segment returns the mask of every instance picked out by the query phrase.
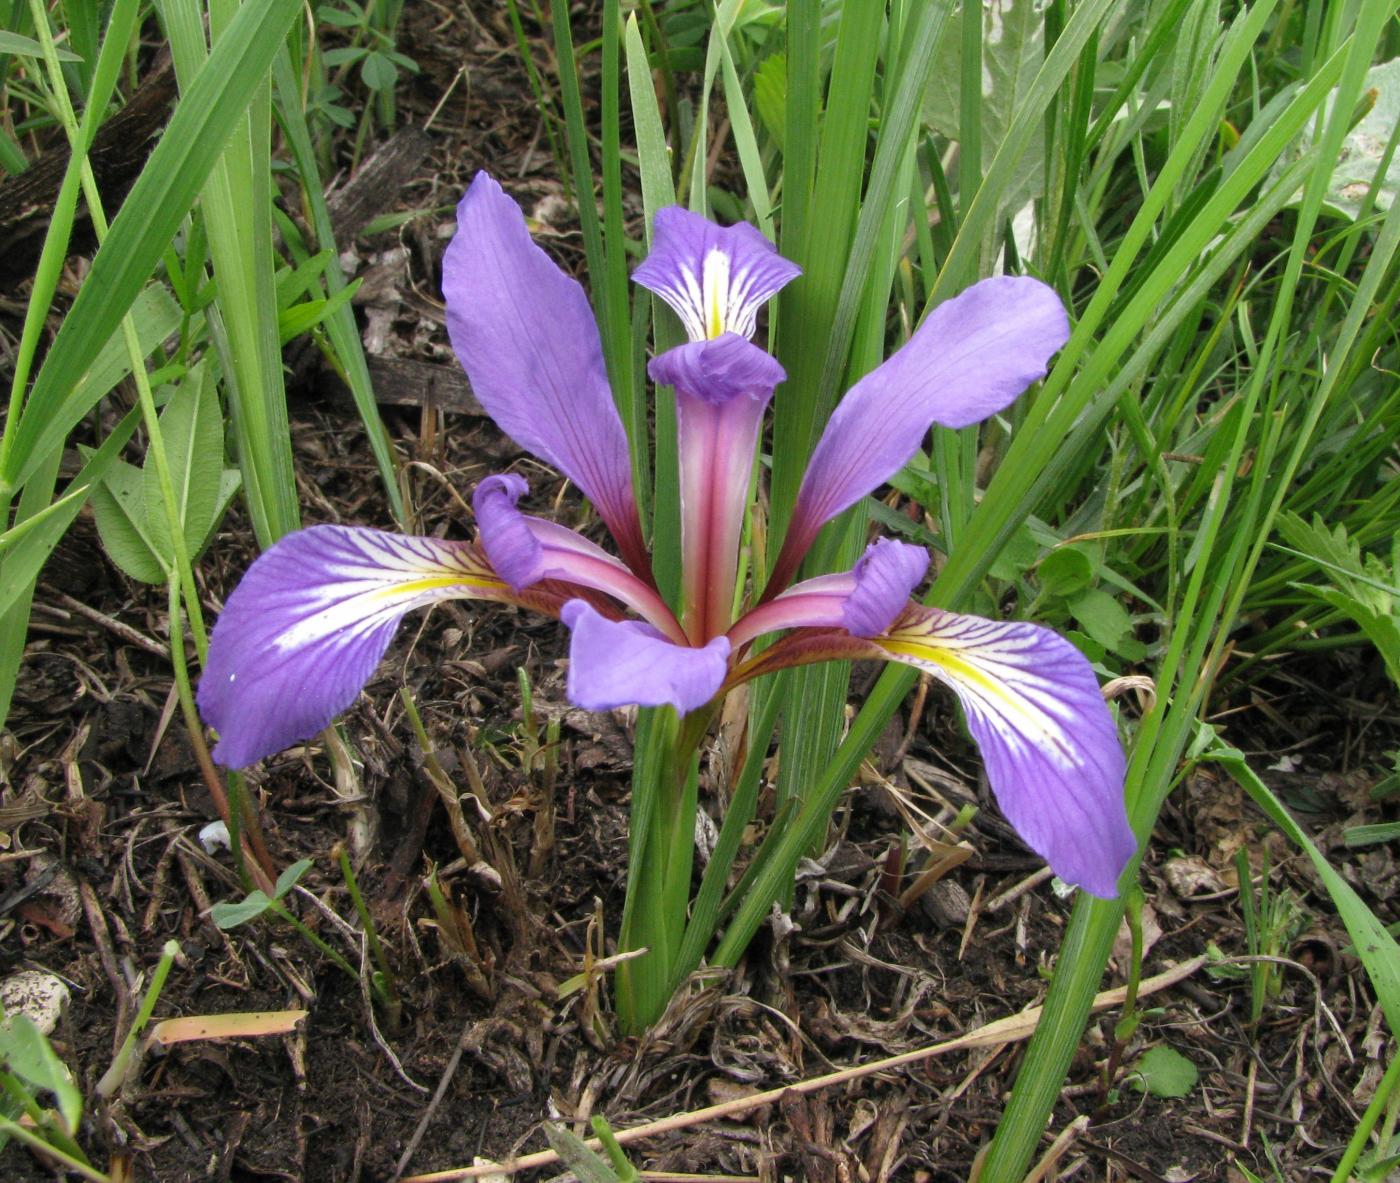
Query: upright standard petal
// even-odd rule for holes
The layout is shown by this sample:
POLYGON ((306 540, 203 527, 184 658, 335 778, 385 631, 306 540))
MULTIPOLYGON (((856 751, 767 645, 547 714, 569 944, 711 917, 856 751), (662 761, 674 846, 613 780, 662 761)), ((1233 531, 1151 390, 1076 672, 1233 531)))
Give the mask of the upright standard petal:
POLYGON ((814 450, 769 591, 780 590, 791 577, 824 523, 888 480, 915 454, 933 423, 956 429, 980 421, 1008 405, 1033 382, 1045 375, 1049 359, 1068 340, 1069 321, 1058 295, 1046 285, 1030 277, 988 278, 935 308, 903 347, 860 381, 841 399, 814 450))
POLYGON ((673 644, 643 621, 609 621, 581 599, 565 603, 560 616, 572 631, 567 689, 568 697, 576 705, 588 710, 606 710, 628 705, 673 707, 683 715, 711 701, 724 681, 730 649, 729 642, 721 636, 698 648, 673 644))
POLYGON ((481 545, 494 571, 517 592, 549 579, 603 592, 622 602, 678 642, 686 639, 679 623, 656 590, 638 578, 627 566, 580 534, 558 524, 522 513, 515 504, 528 490, 527 482, 515 473, 489 476, 478 485, 473 498, 481 545))
POLYGON ((715 339, 684 344, 653 359, 648 370, 655 383, 675 386, 677 398, 685 626, 692 643, 701 645, 728 628, 732 620, 740 540, 762 416, 775 388, 786 376, 779 362, 741 336, 728 332, 715 339))
POLYGON ((883 634, 863 639, 837 629, 797 629, 734 671, 730 685, 783 668, 828 660, 874 658, 899 661, 929 673, 952 689, 964 707, 970 732, 980 747, 991 787, 1001 809, 1023 839, 1064 879, 1107 899, 1117 894, 1117 881, 1136 847, 1124 801, 1125 760, 1113 721, 1088 662, 1071 644, 1048 629, 1022 622, 1000 623, 911 604, 883 634))
POLYGON ((782 257, 759 230, 743 222, 724 229, 700 216, 675 206, 657 211, 652 248, 645 261, 633 272, 633 280, 660 296, 677 313, 691 341, 709 340, 729 331, 750 339, 755 331, 758 308, 801 272, 801 268, 782 257))
POLYGON ((930 561, 928 552, 920 546, 882 538, 871 544, 851 571, 815 577, 798 583, 775 598, 753 608, 734 625, 727 635, 736 648, 764 633, 782 629, 805 628, 844 628, 855 637, 872 637, 885 631, 908 605, 912 593, 925 576, 930 561))
POLYGON ((316 734, 353 702, 382 657, 402 616, 412 609, 448 598, 517 599, 475 548, 465 544, 391 534, 375 530, 326 525, 291 533, 259 557, 230 596, 211 636, 207 662, 198 690, 198 706, 205 720, 221 734, 213 756, 223 765, 238 769, 316 734))
POLYGON ((458 208, 458 229, 443 259, 443 283, 450 339, 483 406, 501 428, 519 444, 568 475, 594 503, 628 561, 646 571, 639 520, 632 487, 626 435, 609 388, 597 327, 581 286, 562 272, 532 240, 519 207, 488 174, 479 173, 458 208))

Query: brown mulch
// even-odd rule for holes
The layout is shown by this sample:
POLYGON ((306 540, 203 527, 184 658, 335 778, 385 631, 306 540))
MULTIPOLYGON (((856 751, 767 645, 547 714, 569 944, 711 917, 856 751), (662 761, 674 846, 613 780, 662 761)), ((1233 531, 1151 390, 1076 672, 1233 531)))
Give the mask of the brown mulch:
MULTIPOLYGON (((210 904, 243 895, 226 852, 205 853, 196 835, 215 814, 172 699, 164 593, 128 581, 104 556, 84 515, 45 572, 0 757, 0 974, 37 967, 62 976, 74 996, 53 1040, 89 1099, 80 1141, 99 1167, 125 1159, 137 1180, 390 1180, 410 1143, 409 1174, 542 1149, 541 1124, 604 1116, 619 1129, 943 1040, 1041 1001, 1071 906, 1045 883, 1014 893, 1040 866, 997 818, 950 703, 937 694, 905 705, 835 818, 826 852, 805 867, 786 921, 762 933, 736 972, 699 981, 644 1038, 617 1034, 604 980, 561 993, 592 952, 615 952, 626 850, 631 718, 577 712, 563 698, 563 630, 510 609, 459 602, 409 621, 343 729, 360 762, 358 784, 339 783, 317 744, 271 758, 249 777, 276 866, 315 860, 290 906, 354 963, 358 922, 334 852, 347 845, 404 998, 399 1029, 367 1006, 365 991, 290 929, 265 919, 222 933, 207 917, 210 904), (311 1014, 293 1036, 192 1042, 149 1054, 109 1103, 95 1094, 166 939, 182 950, 157 1005, 157 1017, 305 1007, 311 1014), (901 851, 912 874, 927 857, 908 819, 949 818, 968 801, 983 807, 966 836, 975 854, 905 911, 890 894, 901 851), (482 860, 465 858, 397 695, 409 688, 447 778, 471 799, 463 815, 482 860), (551 760, 529 758, 554 722, 560 738, 551 760), (532 687, 533 717, 522 718, 519 670, 532 687), (435 874, 446 903, 436 912, 426 882, 435 874)), ((1385 1067, 1386 1027, 1346 935, 1310 870, 1227 779, 1199 769, 1170 798, 1144 869, 1148 975, 1213 948, 1226 960, 1159 995, 1127 1048, 1113 1055, 1114 1009, 1092 1021, 1046 1134, 1046 1146, 1081 1113, 1090 1117, 1051 1178, 1242 1181, 1236 1163, 1268 1179, 1327 1177, 1385 1067), (1242 847, 1291 916, 1277 988, 1251 1023, 1249 971, 1227 960, 1247 953, 1234 860, 1242 847), (1142 1094, 1127 1075, 1145 1049, 1165 1043, 1199 1068, 1200 1084, 1178 1099, 1142 1094)), ((374 352, 419 363, 451 363, 436 292, 452 207, 475 169, 488 166, 521 200, 557 259, 581 272, 583 255, 509 29, 497 6, 407 6, 402 44, 424 71, 406 83, 402 117, 428 130, 430 153, 395 201, 425 215, 356 247, 369 283, 359 309, 374 352)), ((1004 1107, 1024 1046, 1006 1044, 940 1058, 631 1147, 632 1160, 654 1171, 815 1180, 965 1180, 1004 1107)), ((1217 704, 1228 738, 1249 752, 1386 924, 1396 921, 1400 877, 1390 847, 1345 848, 1341 827, 1383 818, 1369 794, 1400 731, 1377 661, 1357 653, 1285 663, 1217 704)), ((481 417, 397 408, 385 413, 407 469, 418 531, 468 538, 464 498, 483 474, 514 465, 531 478, 533 506, 579 525, 582 506, 481 417)), ((292 406, 305 519, 389 527, 391 518, 354 412, 306 379, 292 406)), ((252 557, 251 530, 235 508, 199 569, 209 620, 252 557)), ((52 1178, 34 1156, 13 1145, 0 1153, 6 1179, 52 1178)), ((702 807, 716 820, 724 805, 711 780, 702 807)), ((853 700, 870 684, 858 667, 853 700)), ((1105 985, 1122 982, 1121 954, 1105 985)))

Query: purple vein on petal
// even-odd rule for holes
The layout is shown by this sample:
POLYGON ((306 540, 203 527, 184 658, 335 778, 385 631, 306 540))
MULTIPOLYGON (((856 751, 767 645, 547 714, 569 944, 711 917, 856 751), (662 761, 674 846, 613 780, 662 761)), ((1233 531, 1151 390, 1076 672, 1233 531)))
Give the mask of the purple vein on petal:
POLYGON ((779 255, 773 245, 754 227, 743 222, 724 228, 674 205, 657 211, 652 247, 646 259, 633 273, 634 281, 659 295, 677 313, 691 341, 709 340, 730 331, 748 339, 754 335, 758 308, 801 272, 799 267, 779 255))
POLYGON ((1114 722, 1088 662, 1072 644, 1048 629, 1024 622, 997 622, 920 606, 911 608, 873 643, 889 657, 930 673, 957 693, 985 762, 989 782, 1004 814, 1028 844, 1047 860, 1059 876, 1102 898, 1117 895, 1117 880, 1137 846, 1127 819, 1124 798, 1125 759, 1114 722))
POLYGON ((327 524, 289 534, 258 558, 232 593, 212 632, 207 660, 197 696, 202 717, 221 734, 213 755, 224 766, 239 768, 316 734, 353 702, 383 656, 402 616, 412 609, 450 598, 517 599, 474 546, 327 524))

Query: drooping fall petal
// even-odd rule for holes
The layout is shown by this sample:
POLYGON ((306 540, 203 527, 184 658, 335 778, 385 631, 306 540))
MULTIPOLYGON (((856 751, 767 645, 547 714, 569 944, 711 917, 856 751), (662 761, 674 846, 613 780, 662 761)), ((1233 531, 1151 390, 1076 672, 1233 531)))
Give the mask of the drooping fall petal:
POLYGON ((1030 847, 1046 859, 1060 877, 1101 898, 1116 895, 1118 879, 1136 847, 1124 804, 1125 759, 1115 726, 1088 661, 1070 643, 1046 628, 1023 622, 997 622, 912 604, 880 635, 863 639, 839 629, 798 629, 737 669, 730 684, 783 668, 834 659, 879 659, 899 661, 929 673, 956 693, 984 760, 989 783, 1003 813, 1030 847))
POLYGON ((1118 878, 1136 846, 1124 804, 1125 759, 1115 726, 1088 661, 1072 644, 1049 629, 1023 622, 998 622, 926 608, 914 608, 874 642, 894 659, 929 672, 956 692, 982 753, 990 785, 1004 814, 1022 837, 1065 879, 1102 898, 1116 895, 1118 878))
POLYGON ((238 769, 316 734, 352 703, 383 656, 402 616, 413 609, 452 597, 518 601, 474 546, 368 529, 323 525, 289 534, 259 557, 232 593, 213 630, 197 701, 203 718, 221 734, 213 756, 223 765, 238 769))
POLYGON ((754 227, 743 222, 724 228, 674 205, 660 210, 655 217, 653 243, 646 260, 633 272, 634 281, 661 296, 679 317, 691 341, 700 341, 731 332, 750 339, 754 334, 758 309, 802 270, 778 254, 773 245, 754 227))
POLYGON ((889 479, 916 453, 933 423, 956 429, 980 421, 1005 407, 1046 372, 1049 359, 1068 340, 1069 326, 1065 309, 1053 289, 1030 277, 994 277, 980 282, 934 309, 903 347, 854 385, 834 410, 810 460, 770 588, 781 588, 791 577, 823 524, 889 479))
POLYGON ((450 339, 484 408, 512 440, 568 475, 592 501, 629 562, 643 569, 646 563, 633 490, 626 435, 609 388, 597 326, 582 287, 557 267, 531 238, 519 207, 488 174, 479 172, 458 208, 458 229, 443 259, 443 283, 450 339))
POLYGON ((726 638, 718 637, 698 648, 672 643, 644 621, 610 621, 582 600, 572 600, 563 606, 561 617, 572 630, 567 695, 574 704, 588 710, 606 710, 628 705, 673 707, 683 715, 704 705, 717 693, 725 678, 730 647, 726 638))

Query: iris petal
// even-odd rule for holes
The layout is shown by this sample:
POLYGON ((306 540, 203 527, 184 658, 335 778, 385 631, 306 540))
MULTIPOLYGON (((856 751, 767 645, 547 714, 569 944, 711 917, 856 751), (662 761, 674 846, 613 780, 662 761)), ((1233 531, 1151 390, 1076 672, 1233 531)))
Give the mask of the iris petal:
POLYGON ((815 577, 796 584, 775 598, 756 607, 739 620, 728 634, 736 647, 768 631, 797 628, 843 628, 856 637, 871 637, 883 632, 908 605, 911 594, 926 575, 930 554, 923 547, 882 538, 871 544, 851 571, 815 577))
POLYGON ((572 703, 588 710, 606 710, 628 705, 673 707, 683 715, 712 700, 724 681, 730 649, 728 640, 719 636, 700 648, 674 644, 644 622, 608 620, 581 599, 564 604, 561 617, 572 630, 567 692, 572 703))
POLYGON ((473 497, 481 544, 492 567, 516 592, 549 579, 606 593, 629 607, 678 640, 685 639, 678 622, 656 590, 639 579, 626 565, 580 534, 554 522, 524 514, 515 505, 528 490, 526 480, 515 474, 500 474, 485 478, 477 487, 473 497))
POLYGON ((1032 383, 1045 375, 1049 359, 1068 340, 1068 319, 1058 295, 1046 285, 1030 277, 994 277, 981 282, 935 308, 903 347, 853 386, 834 411, 811 457, 775 574, 778 588, 790 578, 824 523, 885 482, 915 454, 933 423, 957 429, 979 421, 1004 408, 1032 383))
MULTIPOLYGON (((1088 662, 1072 645, 1048 629, 1022 622, 1002 623, 910 604, 883 634, 865 639, 831 626, 797 628, 732 672, 729 687, 786 668, 832 660, 884 659, 902 662, 932 675, 952 689, 962 703, 971 733, 981 749, 990 786, 1005 816, 1028 844, 1047 861, 1059 876, 1104 899, 1117 894, 1117 881, 1136 847, 1124 804, 1125 759, 1113 721, 1088 662)), ((763 613, 784 603, 781 596, 754 611, 763 613)), ((813 579, 792 589, 809 588, 821 581, 813 579)))
POLYGON ((567 474, 594 503, 629 562, 645 562, 632 485, 626 435, 609 388, 597 327, 581 285, 564 274, 532 240, 520 209, 489 175, 479 172, 458 208, 458 229, 443 259, 443 283, 450 339, 484 408, 512 440, 567 474))
POLYGON ((354 701, 382 657, 405 612, 448 598, 516 599, 506 584, 496 576, 478 550, 471 545, 326 524, 287 535, 257 559, 230 597, 211 635, 207 661, 197 696, 202 717, 221 734, 213 756, 223 765, 237 769, 317 734, 354 701))
POLYGON ((655 218, 652 250, 633 274, 633 280, 660 296, 677 313, 691 341, 700 341, 731 332, 749 339, 754 335, 758 308, 801 272, 799 267, 779 255, 773 245, 754 227, 743 222, 724 229, 700 216, 675 206, 659 210, 655 218))
POLYGON ((715 339, 685 343, 653 359, 648 371, 655 382, 675 386, 680 480, 683 585, 686 629, 697 645, 726 630, 732 621, 741 536, 757 442, 765 408, 786 373, 776 360, 741 336, 728 332, 715 339))
POLYGON ((1124 805, 1125 759, 1115 726, 1088 662, 1073 645, 1046 628, 1023 622, 998 622, 921 607, 913 607, 873 642, 888 657, 926 671, 950 687, 962 703, 971 733, 981 749, 990 785, 1004 814, 1027 843, 1047 860, 1060 877, 1107 899, 1117 894, 1117 880, 1136 846, 1124 805))

